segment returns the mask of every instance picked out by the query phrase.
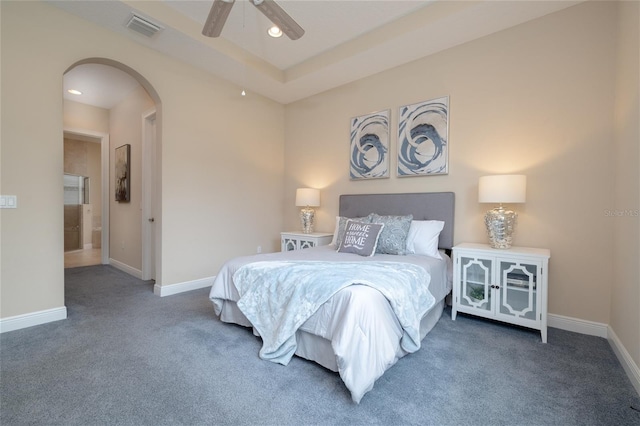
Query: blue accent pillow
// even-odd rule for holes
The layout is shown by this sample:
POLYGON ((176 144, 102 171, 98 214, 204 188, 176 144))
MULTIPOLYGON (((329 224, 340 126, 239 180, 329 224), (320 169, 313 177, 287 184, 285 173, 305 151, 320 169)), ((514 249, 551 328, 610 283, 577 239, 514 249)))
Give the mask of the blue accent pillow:
POLYGON ((407 239, 413 217, 412 215, 400 216, 382 216, 374 213, 370 215, 371 223, 379 223, 384 224, 377 246, 376 253, 386 254, 403 255, 407 253, 406 249, 407 239))

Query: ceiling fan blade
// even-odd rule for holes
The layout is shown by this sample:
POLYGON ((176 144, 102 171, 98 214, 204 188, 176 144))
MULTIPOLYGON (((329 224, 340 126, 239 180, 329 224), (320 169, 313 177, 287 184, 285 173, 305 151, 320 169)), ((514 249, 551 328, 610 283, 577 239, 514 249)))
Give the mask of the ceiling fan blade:
POLYGON ((203 28, 202 34, 209 37, 218 37, 221 33, 223 27, 227 19, 235 0, 214 0, 208 16, 203 28))
POLYGON ((305 33, 304 29, 295 21, 273 0, 253 0, 252 3, 270 20, 277 26, 292 40, 297 40, 305 33))

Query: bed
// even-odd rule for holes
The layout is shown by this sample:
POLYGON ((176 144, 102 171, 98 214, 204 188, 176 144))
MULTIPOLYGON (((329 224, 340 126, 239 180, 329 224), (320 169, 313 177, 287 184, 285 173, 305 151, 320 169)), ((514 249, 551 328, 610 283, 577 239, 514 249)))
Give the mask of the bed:
POLYGON ((209 295, 216 314, 221 321, 253 328, 253 332, 264 340, 259 357, 286 365, 292 354, 315 362, 339 374, 357 404, 373 387, 375 381, 402 357, 419 349, 425 336, 435 326, 443 311, 446 297, 451 291, 451 261, 449 255, 453 242, 454 194, 450 192, 432 193, 382 194, 357 194, 340 196, 339 215, 336 219, 336 237, 330 245, 299 250, 234 258, 224 264, 215 279, 209 295), (411 223, 404 254, 390 254, 393 250, 369 256, 337 251, 348 247, 345 226, 363 227, 346 218, 356 218, 359 223, 375 224, 385 222, 387 230, 393 229, 394 222, 384 221, 400 217, 405 225, 409 214, 411 223), (285 337, 276 336, 265 324, 275 314, 286 314, 292 304, 289 298, 280 305, 266 297, 280 298, 287 288, 283 280, 285 275, 293 279, 296 294, 305 280, 316 280, 327 294, 317 304, 306 307, 309 312, 304 316, 297 312, 289 313, 289 317, 272 319, 280 327, 290 327, 285 337), (405 299, 394 300, 397 285, 384 282, 384 277, 411 280, 422 283, 407 287, 405 299), (423 245, 428 235, 433 240, 428 248, 423 245), (327 290, 337 278, 336 287, 327 290), (440 227, 434 235, 433 224, 440 227), (301 274, 292 274, 302 267, 301 274))

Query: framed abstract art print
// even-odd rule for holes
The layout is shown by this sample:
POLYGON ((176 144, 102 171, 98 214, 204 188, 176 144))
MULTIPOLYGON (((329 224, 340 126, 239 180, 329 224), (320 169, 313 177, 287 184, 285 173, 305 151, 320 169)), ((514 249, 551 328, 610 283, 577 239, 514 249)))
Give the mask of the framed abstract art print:
POLYGON ((398 142, 398 167, 397 172, 399 177, 414 176, 437 175, 448 174, 448 138, 449 96, 418 103, 399 107, 398 142))
POLYGON ((131 186, 130 177, 130 144, 125 144, 115 149, 115 201, 120 202, 130 202, 130 197, 131 186))
POLYGON ((390 110, 386 110, 351 118, 350 137, 350 179, 354 180, 384 178, 389 178, 389 128, 390 110))

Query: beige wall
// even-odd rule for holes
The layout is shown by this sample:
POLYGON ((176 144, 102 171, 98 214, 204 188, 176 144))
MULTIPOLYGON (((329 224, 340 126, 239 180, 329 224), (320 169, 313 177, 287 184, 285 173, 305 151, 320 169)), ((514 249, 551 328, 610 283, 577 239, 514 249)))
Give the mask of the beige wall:
POLYGON ((142 210, 142 114, 154 107, 154 103, 143 87, 140 86, 125 99, 110 110, 110 184, 109 188, 110 212, 110 258, 141 271, 142 267, 142 231, 141 226, 142 210), (115 186, 111 184, 115 181, 115 149, 126 144, 130 144, 130 192, 130 202, 115 202, 115 186))
POLYGON ((63 106, 64 112, 63 121, 65 129, 84 130, 106 134, 109 132, 109 111, 110 110, 64 99, 63 106))
POLYGON ((613 250, 613 277, 610 325, 637 365, 640 365, 640 222, 640 209, 640 81, 640 2, 621 2, 619 8, 617 74, 615 119, 616 129, 616 154, 613 165, 615 180, 615 198, 609 219, 613 224, 614 245, 613 250))
POLYGON ((589 2, 483 38, 289 105, 286 109, 285 190, 285 225, 294 229, 298 223, 293 198, 296 187, 309 185, 322 189, 317 229, 332 231, 339 195, 346 193, 454 191, 456 195, 455 242, 487 242, 481 216, 492 206, 477 203, 477 185, 480 175, 499 173, 522 173, 528 176, 527 203, 514 207, 521 214, 515 245, 550 248, 551 252, 549 283, 549 313, 607 324, 610 317, 610 289, 613 273, 613 222, 602 213, 613 204, 613 120, 617 7, 615 3, 589 2), (395 166, 398 106, 450 95, 450 131, 449 174, 445 176, 397 178, 395 166), (391 130, 391 179, 366 181, 348 181, 349 125, 351 117, 387 108, 392 109, 391 130))
POLYGON ((63 165, 65 174, 71 174, 81 176, 88 176, 88 142, 82 141, 76 139, 64 137, 64 156, 63 165))
MULTIPOLYGON (((0 271, 2 270, 2 226, 3 216, 2 209, 0 209, 0 271)), ((2 20, 2 9, 0 5, 0 50, 1 52, 2 38, 1 24, 2 20)), ((0 53, 0 83, 2 80, 2 56, 0 53)), ((2 143, 2 121, 0 118, 0 148, 2 143)), ((0 190, 3 188, 2 183, 2 177, 1 166, 0 168, 0 190)), ((2 273, 0 272, 0 295, 1 297, 2 277, 2 273)), ((2 91, 3 91, 1 83, 0 86, 0 100, 3 95, 2 91)), ((0 166, 2 163, 2 149, 0 149, 0 162, 0 166)), ((0 117, 2 117, 2 102, 0 102, 0 117)), ((0 319, 2 316, 2 305, 0 302, 0 319)), ((6 194, 3 191, 2 194, 6 194)))
MULTIPOLYGON (((125 64, 142 74, 158 93, 162 102, 161 141, 162 222, 161 285, 178 283, 215 275, 222 263, 230 257, 254 253, 258 244, 266 251, 276 250, 282 225, 282 206, 284 107, 250 92, 244 99, 240 95, 240 88, 186 65, 43 3, 2 1, 0 5, 2 22, 1 103, 1 194, 17 194, 19 209, 2 211, 0 314, 2 318, 64 306, 62 188, 60 181, 63 171, 63 122, 62 75, 71 65, 86 58, 101 57, 125 64)), ((83 127, 65 120, 65 125, 83 127)))

